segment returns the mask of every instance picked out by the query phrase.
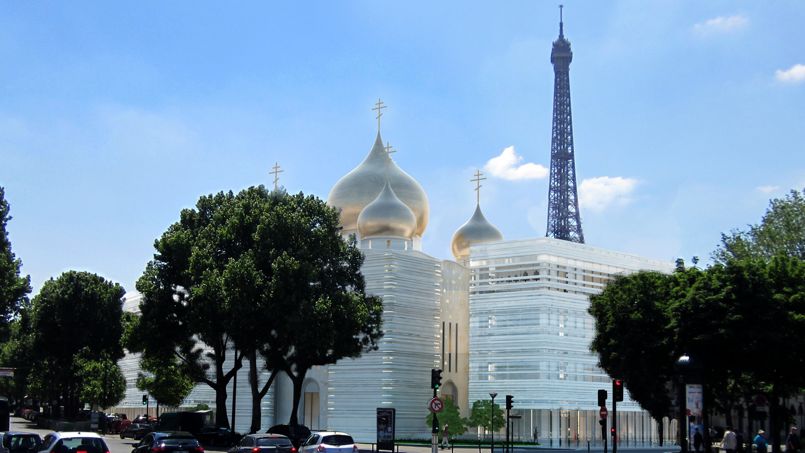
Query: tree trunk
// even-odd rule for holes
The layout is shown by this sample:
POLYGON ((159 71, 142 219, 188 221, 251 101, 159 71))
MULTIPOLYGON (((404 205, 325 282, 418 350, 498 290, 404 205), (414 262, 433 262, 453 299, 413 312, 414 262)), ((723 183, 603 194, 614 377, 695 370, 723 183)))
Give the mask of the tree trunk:
POLYGON ((657 423, 658 435, 659 446, 663 446, 664 440, 664 434, 663 436, 664 426, 663 417, 661 417, 657 419, 657 423))
POLYGON ((228 395, 226 386, 228 382, 225 379, 223 369, 223 360, 216 360, 215 366, 216 372, 216 385, 210 385, 215 390, 216 398, 216 426, 225 428, 229 428, 229 424, 227 412, 227 399, 228 395))
POLYGON ((769 430, 771 435, 772 449, 772 453, 781 453, 781 442, 779 418, 779 402, 776 394, 773 390, 768 397, 769 411, 769 430))
POLYGON ((262 417, 261 408, 261 402, 267 393, 277 374, 277 370, 272 370, 270 377, 261 389, 259 385, 257 362, 257 357, 256 352, 249 354, 249 361, 250 365, 249 376, 249 380, 252 396, 252 417, 250 433, 257 433, 261 428, 262 417))
POLYGON ((287 372, 292 381, 293 385, 293 405, 289 425, 294 426, 298 426, 298 408, 301 397, 302 387, 306 375, 307 369, 301 371, 295 377, 292 372, 287 372))

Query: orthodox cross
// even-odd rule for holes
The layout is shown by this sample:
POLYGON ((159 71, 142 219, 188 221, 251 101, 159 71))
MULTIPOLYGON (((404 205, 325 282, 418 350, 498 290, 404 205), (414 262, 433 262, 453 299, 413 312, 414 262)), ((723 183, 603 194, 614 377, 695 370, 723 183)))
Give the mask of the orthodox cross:
POLYGON ((488 178, 482 177, 483 174, 479 171, 481 170, 476 170, 475 177, 469 181, 477 183, 476 184, 476 188, 475 188, 477 200, 477 204, 481 203, 480 202, 480 188, 482 187, 481 182, 482 180, 486 180, 488 178))
POLYGON ((279 177, 279 173, 285 172, 284 171, 280 169, 280 167, 276 161, 275 164, 272 168, 272 170, 270 173, 274 175, 274 190, 276 191, 278 188, 279 177))
POLYGON ((382 109, 388 108, 384 104, 382 100, 379 97, 378 100, 372 110, 377 112, 376 117, 378 121, 378 132, 380 129, 380 117, 381 119, 383 113, 382 109))
POLYGON ((389 144, 388 140, 385 148, 386 151, 389 156, 393 153, 394 153, 397 151, 389 144))

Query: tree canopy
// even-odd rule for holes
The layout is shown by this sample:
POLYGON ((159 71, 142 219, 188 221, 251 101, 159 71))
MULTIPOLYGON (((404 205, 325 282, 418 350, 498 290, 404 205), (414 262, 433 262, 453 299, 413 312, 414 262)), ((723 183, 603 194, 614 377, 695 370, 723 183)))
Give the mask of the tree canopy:
POLYGON ((472 405, 468 423, 473 426, 479 426, 488 431, 496 431, 505 425, 505 420, 503 411, 497 403, 493 405, 491 400, 476 400, 472 405))
POLYGON ((14 316, 18 313, 20 307, 27 299, 27 295, 31 290, 29 276, 20 276, 21 260, 13 253, 7 230, 7 224, 12 218, 10 214, 10 207, 5 198, 4 188, 0 185, 0 342, 7 341, 9 333, 9 324, 14 316))
POLYGON ((721 244, 712 255, 717 262, 723 263, 731 259, 751 258, 752 257, 769 259, 776 255, 795 257, 805 261, 805 188, 801 191, 792 190, 785 198, 771 199, 769 207, 762 219, 760 224, 749 226, 747 230, 734 230, 727 234, 722 234, 721 244))
MULTIPOLYGON (((128 340, 134 350, 142 350, 145 357, 173 357, 196 381, 206 383, 216 390, 216 422, 228 427, 226 408, 226 385, 240 366, 243 357, 249 357, 254 411, 252 427, 259 425, 259 399, 263 397, 278 370, 288 373, 294 383, 294 408, 298 406, 302 380, 310 367, 334 362, 344 357, 354 357, 373 347, 380 336, 380 300, 365 295, 363 278, 359 271, 363 258, 358 248, 341 239, 337 211, 315 197, 268 191, 261 186, 246 189, 236 194, 229 192, 201 197, 194 209, 182 210, 179 222, 172 225, 155 244, 157 252, 137 285, 143 296, 140 320, 128 340), (257 378, 257 355, 264 357, 272 377, 260 387, 257 378), (237 352, 234 362, 226 359, 234 348, 237 352)), ((296 425, 295 408, 290 423, 296 425)))
POLYGON ((68 271, 56 278, 47 281, 31 304, 30 356, 34 365, 29 377, 30 391, 44 400, 51 401, 62 400, 67 416, 76 415, 80 405, 84 381, 80 378, 81 361, 97 361, 110 360, 116 368, 116 361, 124 355, 120 342, 122 331, 122 297, 125 291, 121 286, 110 282, 97 275, 86 272, 68 271))
MULTIPOLYGON (((467 431, 467 425, 470 424, 469 420, 462 418, 459 411, 459 407, 455 403, 452 398, 446 397, 443 398, 444 406, 442 411, 437 414, 437 418, 440 427, 444 427, 445 423, 449 425, 449 431, 451 436, 459 436, 467 431)), ((432 427, 433 417, 433 413, 429 412, 425 421, 428 428, 432 427)), ((442 432, 440 428, 440 436, 442 432)))

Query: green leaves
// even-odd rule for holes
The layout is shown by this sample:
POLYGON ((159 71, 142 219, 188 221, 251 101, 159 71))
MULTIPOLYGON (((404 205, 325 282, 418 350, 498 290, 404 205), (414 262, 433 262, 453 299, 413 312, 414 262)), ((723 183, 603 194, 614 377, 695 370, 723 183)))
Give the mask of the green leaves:
MULTIPOLYGON (((436 415, 440 428, 440 435, 445 424, 449 424, 449 430, 450 436, 459 436, 467 431, 467 427, 470 423, 469 420, 462 418, 459 412, 459 408, 455 403, 451 397, 443 397, 444 406, 442 411, 436 415)), ((432 427, 433 414, 429 412, 425 421, 428 428, 432 427)))
POLYGON ((481 426, 484 430, 488 430, 496 431, 505 425, 504 413, 498 404, 492 405, 491 400, 476 400, 473 404, 471 410, 470 417, 467 422, 472 426, 481 426))
POLYGON ((27 295, 31 290, 29 276, 20 277, 21 260, 17 258, 12 251, 6 228, 8 221, 12 219, 9 214, 10 208, 5 198, 4 188, 0 186, 0 341, 5 341, 8 336, 8 324, 17 313, 20 307, 27 299, 27 295))

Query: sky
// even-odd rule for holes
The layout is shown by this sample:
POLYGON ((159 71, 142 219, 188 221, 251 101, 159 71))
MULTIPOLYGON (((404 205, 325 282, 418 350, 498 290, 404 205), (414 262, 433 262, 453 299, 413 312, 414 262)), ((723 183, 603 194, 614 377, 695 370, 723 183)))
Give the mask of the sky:
MULTIPOLYGON (((95 272, 131 290, 153 254, 153 242, 203 195, 272 183, 271 166, 281 165, 280 184, 293 194, 300 191, 325 198, 337 180, 361 162, 374 142, 377 124, 372 107, 379 97, 386 104, 380 133, 397 151, 392 158, 424 186, 430 201, 430 222, 422 240, 425 253, 448 260, 452 234, 474 213, 474 171, 484 171, 481 208, 507 239, 541 238, 546 232, 553 84, 550 47, 558 35, 558 2, 530 1, 319 1, 289 2, 92 2, 5 2, 0 21, 0 178, 13 218, 7 226, 13 248, 36 292, 46 280, 71 269, 95 272)), ((564 1, 564 31, 574 50, 570 73, 576 164, 583 230, 587 244, 662 260, 708 258, 725 232, 759 222, 772 199, 805 186, 805 3, 797 0, 564 1)))

